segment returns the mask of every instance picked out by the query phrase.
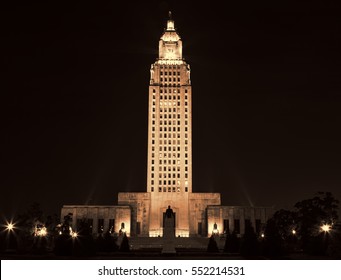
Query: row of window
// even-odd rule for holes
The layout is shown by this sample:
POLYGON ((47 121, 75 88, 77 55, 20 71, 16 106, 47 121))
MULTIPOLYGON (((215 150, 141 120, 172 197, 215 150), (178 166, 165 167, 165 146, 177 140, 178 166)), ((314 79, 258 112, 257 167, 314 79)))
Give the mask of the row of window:
MULTIPOLYGON (((166 191, 171 192, 180 192, 180 187, 160 187, 158 188, 159 192, 168 192, 166 191)), ((188 187, 185 187, 185 192, 188 192, 188 187)), ((152 192, 154 191, 154 187, 152 187, 152 192)))
MULTIPOLYGON (((172 95, 160 94, 160 100, 180 100, 181 98, 181 96, 179 95, 172 95)), ((188 97, 186 93, 185 98, 185 100, 188 100, 188 97)), ((155 95, 153 95, 153 99, 155 100, 155 95)), ((155 105, 155 103, 152 104, 155 105)))
MULTIPOLYGON (((160 120, 160 126, 165 125, 179 125, 182 123, 180 122, 182 121, 178 120, 179 121, 173 120, 173 123, 172 121, 168 121, 168 124, 167 121, 164 121, 160 120)), ((185 121, 185 126, 189 125, 188 124, 188 122, 186 119, 185 121)), ((155 120, 152 120, 152 125, 155 125, 155 120)))
MULTIPOLYGON (((181 147, 180 146, 159 146, 159 150, 160 152, 163 151, 176 151, 176 150, 180 152, 181 151, 181 147), (168 147, 168 149, 166 148, 168 147)), ((155 146, 152 146, 152 151, 155 151, 155 146)), ((186 151, 188 151, 188 147, 186 145, 185 150, 186 151)))
MULTIPOLYGON (((168 169, 167 169, 167 167, 166 166, 162 167, 160 165, 159 170, 160 172, 164 171, 167 172, 167 170, 168 170, 170 173, 171 171, 176 172, 180 172, 180 168, 179 166, 175 167, 176 166, 170 167, 169 165, 168 169)), ((186 173, 188 171, 188 167, 186 165, 185 169, 186 173)), ((152 165, 151 170, 153 173, 155 169, 154 170, 154 166, 153 167, 152 165)))
MULTIPOLYGON (((159 177, 160 179, 165 178, 180 178, 180 173, 159 173, 159 177)), ((187 180, 188 176, 188 173, 185 173, 185 177, 187 180)), ((154 173, 151 173, 151 178, 154 178, 154 173)))
MULTIPOLYGON (((170 112, 177 113, 175 112, 180 113, 180 108, 176 108, 174 107, 172 108, 162 107, 159 109, 160 113, 172 113, 170 112)), ((153 112, 155 112, 154 109, 153 112)), ((175 119, 175 116, 174 117, 175 119)))
MULTIPOLYGON (((167 127, 162 127, 161 125, 160 130, 160 132, 164 131, 170 131, 171 133, 171 131, 175 132, 176 131, 180 132, 180 127, 177 127, 177 130, 176 127, 168 127, 168 130, 167 129, 167 127)), ((185 127, 185 131, 188 131, 188 127, 185 127)), ((154 127, 152 127, 152 131, 154 131, 154 127)))
MULTIPOLYGON (((169 144, 167 145, 172 145, 173 142, 173 145, 180 145, 180 140, 160 140, 159 143, 160 145, 164 144, 165 145, 169 144)), ((152 140, 152 145, 156 144, 155 143, 155 140, 152 140)), ((188 143, 188 140, 185 140, 185 145, 189 144, 188 143)))
MULTIPOLYGON (((161 192, 180 192, 181 188, 179 187, 173 187, 175 186, 171 187, 170 186, 166 187, 158 187, 158 191, 161 192)), ((154 192, 154 187, 151 187, 151 192, 154 192)), ((185 192, 188 192, 188 187, 185 187, 185 192)))
MULTIPOLYGON (((173 93, 171 92, 176 93, 180 93, 180 90, 178 89, 173 89, 173 92, 172 89, 168 89, 168 93, 173 93)), ((161 93, 167 93, 167 89, 162 89, 161 87, 160 92, 161 93)), ((156 91, 157 90, 153 89, 153 93, 156 93, 156 91)), ((185 89, 185 93, 188 93, 188 91, 189 90, 185 89)))
POLYGON ((165 107, 165 108, 162 107, 159 109, 160 113, 169 113, 173 111, 173 113, 180 113, 180 108, 174 108, 176 107, 170 108, 165 107))
MULTIPOLYGON (((93 219, 77 219, 76 222, 76 230, 79 231, 87 229, 89 229, 92 234, 93 230, 93 219)), ((104 219, 98 219, 97 224, 97 233, 103 233, 104 231, 104 219)), ((108 228, 110 233, 116 232, 115 231, 115 219, 109 219, 109 223, 108 228)))
POLYGON ((164 82, 162 81, 166 82, 169 81, 167 82, 173 82, 171 81, 175 82, 178 81, 176 82, 180 82, 180 78, 179 77, 177 78, 174 77, 172 81, 172 78, 168 78, 169 79, 167 80, 167 78, 163 78, 161 76, 160 81, 160 82, 164 82))
MULTIPOLYGON (((180 180, 176 181, 177 180, 167 180, 169 181, 165 180, 159 180, 159 185, 180 185, 180 180)), ((151 180, 151 185, 154 185, 154 180, 151 180)))
MULTIPOLYGON (((160 101, 159 105, 160 109, 160 112, 164 112, 162 111, 165 110, 165 112, 180 112, 180 106, 182 105, 177 105, 176 101, 170 102, 171 101, 165 102, 160 101)), ((152 105, 153 107, 154 109, 155 107, 155 100, 152 105)), ((177 103, 180 104, 180 102, 177 103)), ((152 111, 155 112, 155 110, 152 111)))
POLYGON ((175 74, 180 75, 180 71, 177 72, 170 72, 164 71, 166 72, 161 71, 160 74, 161 75, 172 75, 172 74, 173 73, 173 75, 175 75, 177 75, 175 74))
MULTIPOLYGON (((177 107, 181 106, 181 105, 180 101, 176 102, 172 101, 174 102, 164 102, 160 101, 160 106, 179 106, 177 107)), ((155 102, 153 102, 153 106, 155 106, 155 102)), ((187 107, 187 103, 186 101, 186 105, 187 107)))
MULTIPOLYGON (((181 125, 181 121, 179 119, 178 121, 174 120, 173 119, 173 123, 172 121, 168 121, 168 124, 167 121, 164 121, 160 120, 160 126, 165 125, 181 125)), ((186 120, 185 122, 185 126, 187 126, 188 125, 188 121, 186 120)), ((155 125, 155 120, 152 120, 152 125, 155 125)))
MULTIPOLYGON (((159 138, 180 138, 180 133, 167 133, 169 134, 165 133, 160 133, 159 138)), ((152 133, 152 138, 155 138, 155 133, 152 133)), ((185 134, 185 138, 188 138, 188 134, 186 132, 185 134)))
MULTIPOLYGON (((158 188, 159 192, 180 192, 180 187, 160 187, 158 188)), ((185 187, 185 192, 188 192, 188 187, 185 187)), ((151 191, 154 192, 154 187, 151 187, 151 191)))
MULTIPOLYGON (((159 160, 159 163, 160 165, 165 164, 165 165, 167 164, 167 160, 159 160)), ((173 164, 177 164, 176 163, 179 165, 180 164, 180 160, 176 161, 177 160, 173 160, 173 164)), ((153 165, 155 164, 155 160, 153 158, 151 161, 152 166, 153 165)), ((172 164, 172 160, 168 160, 168 164, 170 165, 172 164)), ((189 164, 188 163, 188 160, 185 160, 185 165, 189 164)))
POLYGON ((180 65, 170 65, 160 64, 160 68, 163 69, 180 69, 180 65))
MULTIPOLYGON (((176 158, 180 158, 180 153, 173 153, 173 157, 171 153, 168 153, 168 158, 173 158, 171 157, 176 158)), ((160 158, 165 157, 163 158, 167 158, 167 153, 162 154, 161 152, 159 155, 160 158)), ((188 155, 189 154, 185 153, 185 158, 188 158, 188 155)), ((152 158, 156 157, 155 156, 155 155, 156 154, 152 153, 152 158)))
MULTIPOLYGON (((160 179, 165 178, 165 179, 168 178, 180 178, 180 173, 159 173, 159 177, 160 179)), ((154 178, 154 173, 151 173, 151 178, 154 178)), ((188 175, 186 174, 185 178, 188 178, 188 175)))
MULTIPOLYGON (((230 224, 229 219, 224 219, 223 224, 223 233, 230 233, 230 224)), ((238 219, 234 219, 233 223, 234 227, 234 231, 236 234, 240 234, 240 220, 238 219)), ((261 221, 260 219, 256 219, 255 222, 255 231, 256 233, 260 233, 261 229, 261 221)), ((245 231, 250 228, 252 227, 251 220, 249 219, 245 219, 245 231)))
POLYGON ((179 89, 180 85, 180 82, 177 83, 179 84, 175 84, 174 81, 172 85, 171 82, 167 82, 170 84, 164 83, 160 84, 160 86, 164 87, 168 87, 166 86, 171 87, 178 87, 179 89))
MULTIPOLYGON (((173 94, 177 93, 180 94, 180 88, 179 90, 177 86, 177 89, 174 89, 168 88, 168 91, 165 87, 164 90, 162 87, 160 90, 161 95, 163 93, 165 93, 166 95, 167 91, 169 93, 175 93, 173 94)), ((157 90, 153 89, 153 99, 155 99, 155 95, 156 91, 157 90)), ((187 93, 187 90, 184 91, 187 93)))
MULTIPOLYGON (((179 132, 181 131, 181 127, 179 126, 159 126, 159 130, 160 132, 164 131, 168 132, 166 131, 173 132, 171 131, 175 132, 177 131, 179 132)), ((188 127, 186 125, 184 128, 185 131, 188 131, 188 127)), ((152 129, 153 133, 155 130, 155 126, 153 126, 152 129)))
MULTIPOLYGON (((172 112, 172 108, 168 108, 167 112, 165 111, 164 113, 163 108, 160 108, 159 113, 160 111, 160 119, 163 115, 165 119, 166 117, 167 119, 167 115, 166 113, 170 113, 172 112)), ((181 113, 180 108, 173 108, 173 113, 178 113, 178 116, 177 115, 177 114, 173 114, 173 119, 174 118, 179 117, 177 118, 180 118, 180 113, 179 115, 180 111, 181 113)), ((152 112, 155 113, 156 111, 156 110, 154 106, 153 105, 152 112)), ((186 114, 188 112, 188 108, 186 106, 185 111, 186 114)), ((169 118, 172 118, 172 115, 170 114, 169 114, 169 118)), ((160 105, 162 106, 161 103, 160 105)), ((167 109, 166 107, 165 110, 167 109)))
MULTIPOLYGON (((176 120, 178 121, 174 120, 173 121, 169 120, 168 119, 168 123, 167 120, 160 120, 160 125, 166 125, 164 126, 169 125, 169 126, 174 125, 180 125, 180 120, 176 120)), ((155 120, 152 120, 152 124, 155 125, 155 120)), ((185 123, 187 122, 186 120, 185 123)))
MULTIPOLYGON (((167 187, 169 188, 165 187, 159 187, 159 192, 167 192, 168 189, 168 192, 180 192, 180 187, 167 187)), ((154 192, 154 187, 153 188, 152 186, 151 191, 154 192)))
MULTIPOLYGON (((167 127, 163 127, 161 125, 159 130, 160 132, 165 131, 174 131, 172 132, 179 131, 179 133, 181 128, 179 127, 168 127, 168 130, 167 127)), ((152 131, 155 131, 155 127, 152 127, 152 131)), ((188 127, 185 127, 185 131, 188 131, 188 127)))
MULTIPOLYGON (((177 116, 178 119, 180 119, 180 114, 173 114, 173 118, 174 120, 177 116)), ((161 120, 163 115, 165 120, 166 118, 167 120, 167 115, 165 114, 160 114, 160 118, 161 120)), ((188 119, 188 115, 189 114, 185 114, 185 119, 188 119)), ((152 114, 152 118, 155 119, 155 114, 152 114)), ((188 111, 187 107, 186 109, 185 107, 185 112, 187 113, 188 111)), ((169 115, 170 120, 172 117, 172 115, 169 115)), ((155 112, 154 109, 153 112, 155 112)))
MULTIPOLYGON (((162 108, 160 111, 160 118, 167 118, 167 114, 162 112, 162 108)), ((180 119, 180 114, 173 114, 173 118, 175 119, 176 118, 180 119)), ((156 111, 155 107, 153 107, 152 110, 153 113, 157 112, 156 111)), ((188 113, 188 108, 185 108, 185 113, 187 113, 188 113)), ((172 118, 172 114, 168 114, 168 117, 171 118, 172 118)), ((180 111, 178 108, 177 113, 180 113, 180 111)), ((185 116, 185 118, 187 118, 187 114, 185 116)), ((153 115, 154 117, 154 114, 153 115)))
MULTIPOLYGON (((160 106, 179 106, 177 107, 181 106, 181 105, 180 101, 176 102, 175 101, 171 102, 164 102, 160 101, 160 106)), ((188 102, 186 100, 185 105, 186 106, 188 106, 188 102)), ((152 105, 154 106, 156 105, 155 102, 154 100, 152 105)), ((180 99, 179 97, 178 99, 180 99)))

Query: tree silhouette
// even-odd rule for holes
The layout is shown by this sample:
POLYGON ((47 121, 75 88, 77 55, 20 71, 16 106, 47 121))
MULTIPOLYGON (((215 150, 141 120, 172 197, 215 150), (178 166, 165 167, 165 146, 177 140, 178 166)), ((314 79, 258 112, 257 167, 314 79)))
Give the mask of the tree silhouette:
POLYGON ((70 234, 70 227, 72 219, 72 215, 70 212, 68 215, 64 216, 64 219, 60 229, 60 233, 55 239, 54 253, 58 256, 68 256, 72 255, 73 246, 73 242, 72 238, 70 234))
POLYGON ((129 252, 130 250, 129 241, 127 236, 126 233, 123 233, 123 237, 119 250, 121 252, 129 252))
POLYGON ((296 203, 295 207, 297 210, 297 214, 298 232, 301 239, 302 249, 308 253, 315 253, 311 251, 319 245, 321 237, 321 227, 323 224, 327 224, 331 225, 335 224, 338 218, 338 214, 337 213, 339 201, 333 197, 333 195, 329 192, 319 192, 316 196, 311 199, 307 199, 296 203))
POLYGON ((211 235, 210 239, 209 237, 209 242, 207 248, 207 252, 219 252, 218 246, 216 241, 213 235, 211 235))
POLYGON ((78 229, 77 237, 73 239, 73 255, 78 256, 91 256, 95 255, 96 251, 96 245, 94 239, 92 235, 92 229, 87 219, 83 219, 79 222, 77 231, 78 229))
POLYGON ((229 232, 227 233, 224 248, 224 252, 229 253, 238 253, 239 251, 240 245, 240 241, 238 237, 237 236, 235 231, 233 231, 231 235, 229 232))
POLYGON ((240 252, 243 257, 250 258, 251 256, 251 258, 259 255, 259 245, 258 238, 253 228, 254 227, 248 226, 250 227, 246 227, 245 231, 245 235, 244 233, 241 243, 240 252))
POLYGON ((264 234, 265 236, 263 241, 262 242, 262 254, 268 257, 273 259, 277 259, 283 256, 283 240, 280 234, 275 221, 273 218, 267 221, 264 234))
POLYGON ((104 238, 104 251, 107 252, 113 252, 118 250, 118 245, 116 244, 117 238, 115 238, 110 234, 109 229, 104 235, 103 240, 104 238))

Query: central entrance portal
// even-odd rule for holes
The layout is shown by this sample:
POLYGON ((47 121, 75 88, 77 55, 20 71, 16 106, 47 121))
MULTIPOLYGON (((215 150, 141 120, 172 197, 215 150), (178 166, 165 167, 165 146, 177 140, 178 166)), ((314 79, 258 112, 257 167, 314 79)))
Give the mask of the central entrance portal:
POLYGON ((163 236, 166 237, 175 237, 175 233, 176 223, 175 221, 176 217, 176 213, 172 210, 170 206, 168 206, 168 209, 163 214, 163 236))
POLYGON ((163 246, 162 253, 170 254, 174 254, 176 253, 175 246, 175 214, 169 205, 168 208, 163 214, 163 224, 164 222, 163 231, 163 246))

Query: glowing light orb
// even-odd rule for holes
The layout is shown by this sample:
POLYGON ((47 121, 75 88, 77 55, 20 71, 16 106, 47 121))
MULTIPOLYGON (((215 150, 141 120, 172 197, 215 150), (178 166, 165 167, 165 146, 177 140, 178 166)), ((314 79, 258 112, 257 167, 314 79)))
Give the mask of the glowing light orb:
POLYGON ((14 224, 11 222, 6 225, 6 229, 9 231, 13 231, 14 229, 14 224))
POLYGON ((265 234, 263 232, 261 235, 261 238, 264 238, 265 236, 265 234))
POLYGON ((77 232, 72 232, 71 236, 73 237, 71 238, 77 238, 78 236, 77 232))
POLYGON ((44 227, 40 230, 39 235, 42 236, 46 236, 47 234, 47 229, 44 227))
POLYGON ((296 235, 296 230, 293 229, 292 232, 293 235, 296 235))
POLYGON ((325 224, 321 226, 321 230, 325 232, 329 232, 331 230, 331 226, 329 224, 325 224))

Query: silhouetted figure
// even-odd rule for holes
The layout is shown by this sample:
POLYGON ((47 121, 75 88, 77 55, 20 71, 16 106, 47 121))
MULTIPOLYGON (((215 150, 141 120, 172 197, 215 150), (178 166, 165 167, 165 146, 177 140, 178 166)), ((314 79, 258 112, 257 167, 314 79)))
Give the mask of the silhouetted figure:
POLYGON ((207 249, 207 252, 219 252, 219 251, 216 240, 215 240, 213 235, 211 235, 211 238, 210 236, 208 245, 207 249))
POLYGON ((168 218, 172 218, 174 215, 174 213, 170 206, 168 206, 168 209, 166 211, 166 217, 168 218))
POLYGON ((176 253, 175 246, 175 215, 173 211, 169 205, 168 208, 164 214, 164 218, 163 239, 163 243, 162 254, 174 254, 176 253))
POLYGON ((124 232, 123 237, 119 250, 121 252, 129 252, 130 250, 129 241, 127 236, 124 232))

